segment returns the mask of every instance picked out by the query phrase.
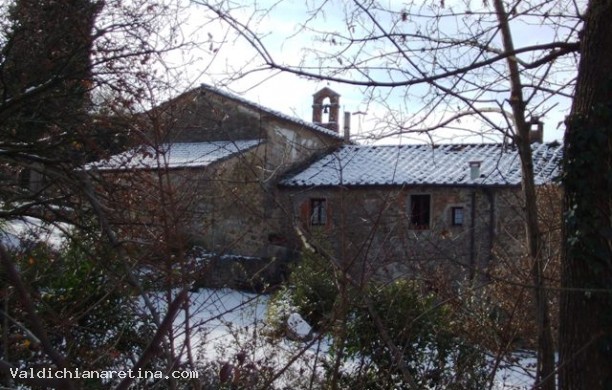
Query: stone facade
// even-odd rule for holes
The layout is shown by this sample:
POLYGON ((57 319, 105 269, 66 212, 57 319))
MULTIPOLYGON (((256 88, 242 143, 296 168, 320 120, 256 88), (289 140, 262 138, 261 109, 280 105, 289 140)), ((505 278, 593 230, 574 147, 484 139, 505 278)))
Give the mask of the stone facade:
POLYGON ((376 278, 393 279, 401 277, 421 277, 436 271, 453 274, 455 279, 474 276, 488 264, 496 250, 521 252, 520 243, 524 236, 520 207, 520 188, 490 188, 434 186, 416 186, 412 187, 322 188, 305 190, 285 189, 286 202, 292 206, 294 219, 304 230, 309 239, 333 250, 341 263, 354 270, 359 278, 376 278), (427 224, 415 225, 412 213, 419 199, 426 199, 425 205, 428 209, 427 224), (313 201, 326 201, 326 220, 324 224, 312 223, 313 201))
MULTIPOLYGON (((453 280, 482 276, 488 265, 502 257, 509 261, 518 260, 525 252, 524 212, 521 185, 521 167, 516 146, 500 144, 447 144, 443 145, 396 145, 376 146, 344 145, 300 171, 290 175, 280 182, 295 219, 305 232, 301 235, 333 256, 358 279, 382 278, 386 280, 402 277, 431 277, 441 274, 453 280)), ((558 174, 562 145, 534 143, 532 147, 535 184, 541 187, 549 185, 558 174)))
POLYGON ((288 257, 292 248, 287 247, 286 221, 288 213, 279 202, 277 183, 283 174, 338 146, 343 138, 326 128, 284 116, 210 87, 203 87, 186 93, 151 111, 143 125, 148 129, 143 140, 150 150, 142 153, 161 156, 148 165, 128 169, 124 166, 105 167, 101 172, 108 177, 114 177, 113 188, 106 191, 113 199, 111 204, 129 205, 114 212, 114 225, 126 227, 133 241, 158 242, 172 232, 172 242, 183 247, 200 246, 214 253, 247 257, 288 257), (245 140, 256 140, 256 146, 214 161, 206 166, 177 166, 172 162, 171 151, 166 154, 166 145, 178 145, 185 142, 203 144, 215 141, 239 142, 245 140))
MULTIPOLYGON (((250 257, 263 260, 264 268, 269 267, 268 259, 281 261, 281 265, 297 258, 305 240, 328 250, 357 278, 365 280, 375 278, 426 277, 441 273, 455 280, 477 276, 500 252, 506 256, 521 256, 524 237, 521 192, 512 150, 504 145, 448 145, 444 147, 414 148, 401 146, 393 149, 347 145, 347 137, 338 134, 339 95, 326 88, 313 96, 313 118, 317 124, 295 119, 204 85, 148 112, 144 141, 156 146, 226 141, 235 143, 257 141, 248 147, 198 166, 166 164, 171 155, 157 152, 159 165, 136 169, 108 169, 104 173, 113 175, 115 188, 107 191, 117 204, 129 205, 116 213, 115 225, 126 226, 124 234, 137 241, 154 242, 166 240, 185 248, 196 246, 218 255, 214 267, 225 265, 223 255, 241 260, 240 268, 250 275, 254 266, 244 267, 250 257), (348 163, 358 158, 371 162, 351 168, 348 163), (423 175, 410 183, 412 171, 423 175), (427 173, 432 164, 437 166, 435 174, 427 173), (381 179, 392 170, 391 179, 381 179), (426 161, 435 152, 437 157, 426 161)), ((542 184, 554 174, 558 146, 536 148, 542 184)), ((215 285, 234 274, 234 263, 222 272, 209 273, 215 285)))

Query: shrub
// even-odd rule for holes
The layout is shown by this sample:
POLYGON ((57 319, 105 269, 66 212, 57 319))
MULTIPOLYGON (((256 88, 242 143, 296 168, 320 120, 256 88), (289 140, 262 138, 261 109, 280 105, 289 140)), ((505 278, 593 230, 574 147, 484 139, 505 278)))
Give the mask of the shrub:
POLYGON ((268 315, 270 320, 285 320, 290 311, 297 311, 320 331, 330 331, 335 341, 330 351, 329 361, 340 359, 342 365, 328 364, 326 373, 328 380, 337 380, 342 388, 395 389, 408 388, 400 364, 416 380, 418 385, 430 389, 479 389, 485 386, 488 373, 484 354, 481 348, 468 342, 454 331, 452 308, 448 305, 440 303, 438 297, 416 282, 403 280, 385 284, 371 282, 360 289, 350 286, 344 301, 346 309, 338 310, 338 292, 333 265, 328 260, 309 252, 293 269, 290 278, 290 286, 279 291, 272 300, 268 315), (344 318, 332 318, 339 314, 344 318))
POLYGON ((334 283, 334 271, 332 266, 329 261, 314 253, 306 252, 300 261, 293 268, 290 276, 291 294, 291 303, 299 309, 299 314, 311 324, 315 329, 319 329, 322 324, 329 320, 338 293, 336 285, 334 283))
POLYGON ((287 287, 283 287, 275 292, 268 303, 266 315, 266 325, 272 328, 271 336, 281 336, 285 334, 285 325, 287 320, 291 313, 299 311, 299 309, 293 303, 293 296, 291 291, 287 287))
MULTIPOLYGON (((50 338, 59 351, 81 367, 89 369, 108 369, 120 367, 145 347, 142 324, 133 313, 133 300, 121 282, 120 271, 113 271, 115 267, 111 249, 100 243, 93 234, 84 234, 72 238, 62 249, 55 249, 39 242, 19 249, 14 255, 23 279, 28 281, 32 292, 33 302, 50 338)), ((38 346, 27 343, 27 350, 18 343, 10 344, 12 363, 31 365, 45 361, 40 355, 29 353, 38 350, 38 346)), ((15 321, 29 328, 29 319, 18 298, 11 296, 9 314, 15 321)), ((14 335, 24 337, 23 330, 13 325, 10 330, 14 335)))
POLYGON ((363 301, 370 304, 357 305, 352 309, 347 331, 345 345, 346 361, 358 362, 356 370, 344 376, 343 381, 347 387, 364 386, 370 388, 408 388, 399 365, 404 366, 420 387, 432 389, 479 389, 484 387, 487 377, 484 353, 478 346, 470 345, 452 332, 452 317, 448 306, 439 303, 433 294, 424 294, 418 284, 408 281, 398 281, 385 285, 370 284, 364 293, 363 301), (399 359, 395 356, 392 347, 401 352, 399 359), (385 332, 387 341, 380 335, 385 332))

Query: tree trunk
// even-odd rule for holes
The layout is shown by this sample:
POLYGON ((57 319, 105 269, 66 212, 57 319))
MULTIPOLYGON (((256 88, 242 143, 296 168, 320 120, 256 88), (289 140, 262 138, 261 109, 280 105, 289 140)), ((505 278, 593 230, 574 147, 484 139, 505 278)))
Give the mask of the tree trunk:
MULTIPOLYGON (((535 185, 530 135, 531 128, 526 119, 526 104, 523 97, 523 89, 517 59, 511 56, 507 60, 511 92, 510 102, 514 120, 516 133, 514 139, 516 143, 521 162, 522 186, 522 191, 524 198, 526 240, 528 255, 532 263, 532 274, 534 301, 534 312, 538 329, 537 342, 537 368, 535 384, 534 388, 538 390, 555 390, 554 349, 549 312, 546 285, 543 275, 543 265, 542 240, 539 227, 537 195, 535 185)), ((502 37, 505 52, 514 52, 514 46, 507 13, 502 0, 495 0, 494 3, 502 37)))
POLYGON ((612 49, 612 0, 591 0, 587 9, 581 44, 581 55, 575 96, 570 117, 568 118, 565 139, 564 185, 565 189, 565 248, 562 266, 562 286, 560 306, 560 388, 565 389, 612 389, 612 269, 612 172, 612 49))

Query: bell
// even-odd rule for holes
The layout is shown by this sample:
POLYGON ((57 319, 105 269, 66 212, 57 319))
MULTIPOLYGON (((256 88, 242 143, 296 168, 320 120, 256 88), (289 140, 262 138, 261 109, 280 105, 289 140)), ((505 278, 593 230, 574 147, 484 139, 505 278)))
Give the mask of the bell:
POLYGON ((323 113, 326 114, 330 113, 329 112, 329 105, 324 105, 323 109, 323 113))

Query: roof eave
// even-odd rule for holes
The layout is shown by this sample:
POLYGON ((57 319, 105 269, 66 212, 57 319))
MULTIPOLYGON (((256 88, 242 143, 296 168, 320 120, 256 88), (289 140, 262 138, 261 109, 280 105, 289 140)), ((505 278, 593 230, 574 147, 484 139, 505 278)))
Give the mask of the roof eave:
POLYGON ((446 183, 415 183, 393 184, 345 184, 341 185, 337 184, 312 185, 292 184, 287 184, 279 183, 278 187, 281 189, 291 190, 292 189, 298 190, 309 189, 324 189, 328 190, 349 189, 385 189, 394 188, 401 189, 415 187, 428 187, 451 188, 470 188, 474 189, 483 188, 495 189, 500 188, 521 188, 521 183, 515 184, 510 183, 506 184, 480 184, 464 183, 460 184, 446 183))

